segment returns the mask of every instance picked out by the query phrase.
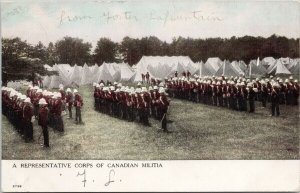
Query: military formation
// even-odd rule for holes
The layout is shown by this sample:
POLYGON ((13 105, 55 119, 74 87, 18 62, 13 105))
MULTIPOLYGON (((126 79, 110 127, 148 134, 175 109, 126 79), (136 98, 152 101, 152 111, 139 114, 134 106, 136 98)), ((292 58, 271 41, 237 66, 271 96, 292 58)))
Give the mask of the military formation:
POLYGON ((153 86, 145 87, 141 85, 143 84, 138 83, 136 88, 134 87, 124 86, 120 83, 115 82, 111 85, 104 84, 103 81, 99 83, 93 83, 94 88, 94 92, 95 108, 98 111, 120 119, 130 121, 130 122, 135 121, 139 122, 146 126, 150 126, 149 117, 152 117, 156 119, 161 121, 163 130, 167 132, 167 120, 166 116, 170 101, 167 97, 164 87, 153 86))
POLYGON ((62 117, 63 113, 67 106, 69 113, 69 118, 72 118, 72 107, 74 106, 76 112, 75 115, 75 122, 78 124, 82 124, 81 113, 81 109, 83 105, 83 101, 76 88, 72 93, 70 87, 65 92, 62 85, 60 85, 59 92, 52 92, 45 90, 43 90, 36 86, 29 85, 25 95, 11 88, 6 87, 2 87, 2 101, 3 113, 8 119, 25 140, 25 142, 29 142, 33 141, 33 123, 37 120, 39 125, 42 127, 42 133, 44 137, 44 147, 49 147, 49 141, 48 126, 59 132, 64 132, 64 125, 62 117))
POLYGON ((202 78, 195 76, 195 78, 188 78, 184 76, 179 78, 175 76, 176 77, 166 80, 169 95, 172 97, 192 101, 196 103, 200 103, 222 107, 240 111, 247 111, 251 113, 255 112, 255 101, 260 101, 263 107, 267 106, 268 101, 271 105, 271 116, 280 116, 279 106, 280 104, 293 105, 298 105, 299 91, 299 85, 297 80, 294 80, 292 76, 285 80, 271 76, 268 78, 252 80, 240 77, 223 77, 207 76, 202 78))
MULTIPOLYGON (((136 121, 146 126, 150 126, 149 118, 151 117, 161 121, 163 131, 167 131, 167 113, 170 104, 170 100, 168 96, 189 101, 226 108, 239 111, 255 113, 255 101, 261 103, 262 107, 266 107, 269 102, 271 109, 271 116, 280 116, 279 105, 298 105, 300 88, 297 80, 290 77, 284 80, 277 77, 272 77, 252 80, 241 77, 217 77, 213 76, 199 77, 195 76, 192 78, 186 74, 179 78, 177 72, 173 78, 167 79, 163 82, 159 80, 150 81, 148 75, 143 85, 139 83, 134 87, 125 86, 120 83, 114 82, 113 84, 109 82, 105 83, 102 81, 98 83, 93 83, 94 91, 94 107, 96 111, 103 113, 122 120, 126 120, 131 122, 136 121)), ((75 88, 73 91, 69 88, 65 90, 62 84, 57 92, 51 92, 38 87, 29 85, 25 94, 20 93, 12 88, 2 87, 2 112, 25 140, 25 142, 33 142, 33 123, 37 120, 39 125, 42 129, 42 133, 44 137, 44 147, 49 147, 49 138, 48 127, 52 127, 55 131, 64 132, 64 123, 62 117, 64 113, 68 114, 68 118, 72 120, 75 114, 75 124, 83 124, 81 115, 81 111, 83 106, 83 99, 75 88)))

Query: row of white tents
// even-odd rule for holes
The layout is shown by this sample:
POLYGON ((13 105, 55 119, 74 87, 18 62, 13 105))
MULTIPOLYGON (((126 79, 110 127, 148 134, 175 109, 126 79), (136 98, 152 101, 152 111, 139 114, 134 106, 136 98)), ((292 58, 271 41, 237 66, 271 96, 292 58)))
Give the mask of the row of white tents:
POLYGON ((76 65, 72 67, 68 64, 55 64, 54 66, 44 65, 44 67, 51 71, 52 70, 57 71, 60 75, 52 76, 47 76, 43 78, 43 85, 49 88, 57 88, 59 84, 70 85, 74 84, 79 85, 84 85, 93 83, 101 80, 106 81, 123 81, 136 82, 142 80, 142 74, 149 72, 151 78, 163 79, 167 77, 173 77, 176 71, 177 71, 179 75, 183 72, 189 71, 193 75, 197 75, 201 77, 214 75, 217 76, 243 76, 253 78, 262 77, 268 74, 276 75, 285 74, 299 74, 300 59, 280 58, 275 60, 273 57, 269 57, 262 59, 251 60, 248 65, 243 61, 234 61, 230 62, 227 60, 222 61, 219 57, 209 58, 204 64, 203 61, 194 63, 188 56, 143 56, 139 62, 132 67, 125 63, 103 63, 100 67, 96 64, 92 66, 85 64, 81 66, 76 65))
POLYGON ((100 82, 101 80, 106 81, 133 81, 132 78, 134 77, 135 73, 129 65, 124 63, 103 63, 100 67, 96 64, 92 66, 85 65, 81 66, 76 65, 72 67, 68 64, 55 64, 54 66, 44 65, 45 68, 51 71, 57 71, 58 75, 51 76, 47 76, 43 77, 43 86, 50 88, 58 88, 59 84, 68 85, 83 85, 90 84, 94 82, 100 82))

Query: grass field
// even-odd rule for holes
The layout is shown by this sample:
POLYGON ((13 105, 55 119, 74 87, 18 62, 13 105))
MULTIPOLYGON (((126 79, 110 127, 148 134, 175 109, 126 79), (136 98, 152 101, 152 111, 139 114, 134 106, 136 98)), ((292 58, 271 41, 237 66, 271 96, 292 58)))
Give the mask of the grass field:
POLYGON ((259 103, 256 104, 256 114, 251 114, 244 112, 238 112, 227 109, 199 104, 173 99, 170 106, 168 127, 171 132, 167 133, 161 132, 159 122, 151 119, 152 127, 145 127, 140 124, 117 119, 94 111, 93 107, 92 86, 86 86, 79 89, 84 99, 83 120, 86 125, 77 125, 71 120, 64 118, 65 130, 63 134, 54 131, 49 128, 51 149, 45 149, 40 146, 43 140, 42 136, 38 142, 41 132, 41 128, 34 124, 34 143, 25 143, 20 136, 8 122, 6 117, 2 116, 2 159, 127 159, 131 160, 180 159, 293 159, 299 159, 299 112, 298 107, 292 107, 280 106, 281 117, 270 117, 270 109, 261 107, 259 103))

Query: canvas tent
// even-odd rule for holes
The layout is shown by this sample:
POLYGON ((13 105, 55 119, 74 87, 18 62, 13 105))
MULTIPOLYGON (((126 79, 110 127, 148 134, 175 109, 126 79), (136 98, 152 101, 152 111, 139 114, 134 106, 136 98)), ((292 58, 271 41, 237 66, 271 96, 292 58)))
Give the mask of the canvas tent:
POLYGON ((223 63, 220 59, 221 58, 215 57, 211 57, 213 58, 208 58, 205 64, 207 65, 205 66, 211 66, 214 71, 216 72, 218 71, 220 67, 223 63))
POLYGON ((218 70, 215 74, 215 76, 225 76, 229 77, 233 76, 234 77, 242 75, 234 68, 230 62, 225 60, 218 70))
POLYGON ((96 64, 92 65, 94 66, 89 66, 90 71, 93 72, 97 70, 99 66, 96 64))
POLYGON ((82 85, 91 84, 93 81, 93 75, 88 65, 85 63, 82 69, 82 73, 81 73, 82 75, 80 85, 82 85))
POLYGON ((164 79, 164 78, 173 76, 176 70, 180 75, 183 71, 185 71, 189 70, 191 74, 194 74, 197 70, 195 65, 193 61, 187 56, 143 56, 140 61, 136 64, 136 74, 134 80, 135 81, 141 81, 142 79, 142 74, 147 74, 145 73, 149 72, 151 78, 155 78, 164 79))
POLYGON ((66 76, 68 77, 71 76, 72 72, 73 72, 74 68, 73 68, 68 64, 58 64, 57 66, 60 71, 66 76))
POLYGON ((251 60, 248 66, 248 67, 245 72, 245 76, 249 78, 256 78, 265 76, 266 72, 266 70, 263 66, 259 64, 257 66, 257 60, 251 60))
POLYGON ((52 67, 47 64, 45 64, 44 67, 46 69, 49 71, 53 70, 52 69, 52 67))
POLYGON ((288 57, 284 58, 283 57, 279 58, 279 59, 283 65, 287 66, 288 65, 292 62, 292 59, 288 57))
POLYGON ((70 80, 59 68, 57 64, 55 64, 52 68, 53 71, 57 71, 58 73, 58 75, 51 76, 51 80, 49 81, 49 85, 43 85, 49 88, 58 88, 60 84, 67 85, 69 84, 70 80))
POLYGON ((42 79, 43 79, 42 82, 44 86, 48 87, 51 81, 51 76, 43 76, 42 79))
POLYGON ((79 66, 75 64, 71 73, 70 78, 70 84, 74 84, 74 83, 78 85, 82 84, 81 83, 82 73, 82 66, 79 66))
POLYGON ((201 62, 196 63, 196 64, 198 67, 197 71, 194 73, 200 77, 209 76, 213 76, 215 72, 214 71, 211 66, 207 66, 206 64, 201 61, 201 62))
POLYGON ((290 69, 289 70, 296 65, 299 65, 300 61, 300 59, 298 58, 294 58, 296 59, 291 59, 289 64, 285 66, 288 68, 286 69, 290 69))
POLYGON ((94 80, 96 82, 100 82, 101 80, 104 81, 108 81, 112 82, 115 81, 113 77, 108 68, 108 65, 104 64, 106 65, 101 65, 98 69, 97 73, 96 71, 96 76, 94 80))
POLYGON ((121 76, 120 80, 123 81, 131 81, 133 77, 135 74, 135 73, 131 67, 126 63, 121 63, 116 66, 118 67, 121 74, 121 76))
POLYGON ((235 61, 231 62, 231 64, 235 69, 236 70, 240 73, 238 74, 244 75, 245 74, 244 70, 241 69, 240 66, 239 62, 235 61))
POLYGON ((238 63, 240 69, 244 72, 246 71, 247 67, 246 63, 242 60, 241 59, 238 63))
POLYGON ((267 68, 271 65, 273 65, 276 61, 277 60, 272 57, 266 57, 264 58, 263 58, 261 62, 264 67, 267 68))
POLYGON ((273 68, 268 71, 268 74, 276 75, 281 74, 291 74, 291 73, 285 66, 282 62, 281 60, 277 60, 273 68))
POLYGON ((299 75, 300 73, 299 68, 300 70, 300 62, 298 59, 298 62, 293 65, 289 70, 292 74, 299 75))

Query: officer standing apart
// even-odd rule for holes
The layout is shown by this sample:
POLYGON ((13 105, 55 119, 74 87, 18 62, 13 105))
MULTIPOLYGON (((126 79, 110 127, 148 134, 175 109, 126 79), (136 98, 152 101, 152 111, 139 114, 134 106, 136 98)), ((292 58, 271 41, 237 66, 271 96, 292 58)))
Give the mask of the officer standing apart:
POLYGON ((49 110, 47 106, 47 103, 44 98, 43 98, 39 100, 39 104, 38 123, 42 128, 43 131, 44 145, 45 148, 49 148, 49 135, 47 126, 48 118, 48 114, 49 110))

